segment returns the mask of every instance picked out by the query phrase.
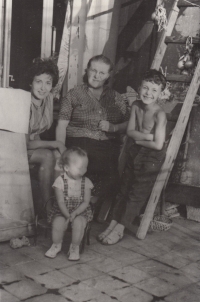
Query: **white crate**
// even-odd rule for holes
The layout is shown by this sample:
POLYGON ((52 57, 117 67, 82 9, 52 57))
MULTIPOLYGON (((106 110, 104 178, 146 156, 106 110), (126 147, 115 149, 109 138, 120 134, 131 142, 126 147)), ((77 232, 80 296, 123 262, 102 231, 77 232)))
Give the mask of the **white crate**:
POLYGON ((187 219, 193 220, 199 222, 200 222, 200 208, 196 208, 191 206, 186 206, 187 212, 187 219))

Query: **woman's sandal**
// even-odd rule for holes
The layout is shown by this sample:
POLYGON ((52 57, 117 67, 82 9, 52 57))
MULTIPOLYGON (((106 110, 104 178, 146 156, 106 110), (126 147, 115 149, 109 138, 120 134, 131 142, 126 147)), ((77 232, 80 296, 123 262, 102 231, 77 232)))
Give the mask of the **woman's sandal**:
POLYGON ((103 240, 111 233, 113 229, 112 229, 108 227, 106 230, 98 235, 97 234, 96 240, 101 243, 102 243, 103 240))
POLYGON ((111 231, 110 234, 105 237, 101 242, 101 244, 106 245, 112 245, 117 243, 122 240, 122 239, 124 235, 123 233, 119 232, 118 231, 114 229, 114 230, 111 231))

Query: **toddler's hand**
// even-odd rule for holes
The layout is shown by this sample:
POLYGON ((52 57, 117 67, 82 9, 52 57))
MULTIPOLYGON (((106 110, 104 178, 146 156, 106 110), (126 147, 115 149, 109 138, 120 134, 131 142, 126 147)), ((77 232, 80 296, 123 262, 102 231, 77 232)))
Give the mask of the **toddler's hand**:
POLYGON ((70 215, 69 220, 70 218, 70 222, 72 222, 76 216, 76 213, 74 212, 73 211, 70 215))

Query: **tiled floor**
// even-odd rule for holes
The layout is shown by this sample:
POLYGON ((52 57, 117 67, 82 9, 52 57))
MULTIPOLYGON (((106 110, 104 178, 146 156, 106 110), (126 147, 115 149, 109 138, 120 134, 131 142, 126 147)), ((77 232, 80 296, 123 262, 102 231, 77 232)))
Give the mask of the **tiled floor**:
POLYGON ((104 246, 96 241, 95 236, 106 226, 93 222, 91 238, 91 245, 85 249, 80 261, 76 262, 67 261, 67 252, 71 235, 67 233, 62 252, 54 259, 48 259, 43 255, 51 244, 50 235, 46 239, 41 232, 37 246, 23 247, 17 250, 10 249, 9 243, 0 243, 0 279, 1 283, 0 302, 15 302, 19 301, 36 302, 65 302, 69 301, 112 302, 118 301, 125 302, 200 302, 200 224, 192 221, 176 218, 171 229, 166 232, 152 232, 148 234, 145 240, 141 241, 131 234, 126 234, 122 241, 116 245, 110 246, 104 246))

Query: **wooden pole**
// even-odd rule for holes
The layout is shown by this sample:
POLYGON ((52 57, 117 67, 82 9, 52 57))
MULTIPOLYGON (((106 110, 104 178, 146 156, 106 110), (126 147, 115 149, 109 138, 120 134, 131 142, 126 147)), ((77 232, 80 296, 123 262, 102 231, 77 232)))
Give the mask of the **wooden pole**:
POLYGON ((82 83, 83 71, 83 55, 85 51, 86 45, 86 39, 85 30, 87 14, 87 0, 81 0, 82 3, 79 16, 79 39, 78 58, 78 69, 77 80, 77 84, 81 84, 82 83))
POLYGON ((54 0, 43 0, 43 12, 42 27, 42 31, 41 50, 41 56, 42 58, 51 56, 52 42, 52 30, 53 18, 53 14, 54 0))
POLYGON ((69 55, 69 59, 68 78, 68 90, 72 89, 73 87, 77 85, 78 81, 78 64, 79 44, 79 29, 80 31, 79 17, 81 9, 81 2, 83 1, 75 0, 73 2, 71 28, 70 48, 69 55))
POLYGON ((3 64, 3 34, 4 18, 4 9, 3 4, 4 6, 4 0, 0 0, 0 87, 2 87, 2 80, 3 64))
POLYGON ((9 80, 10 62, 10 52, 11 36, 11 32, 12 14, 12 0, 8 0, 4 2, 6 3, 5 10, 5 31, 4 40, 3 59, 3 72, 2 87, 9 87, 9 80))

